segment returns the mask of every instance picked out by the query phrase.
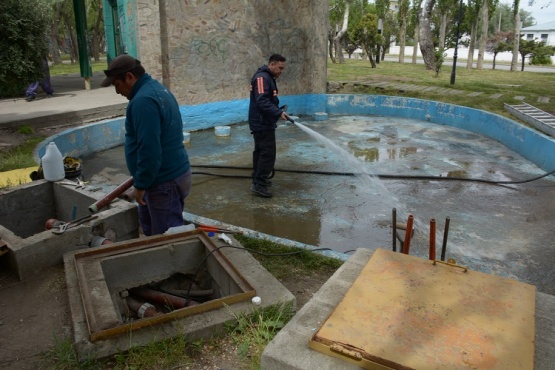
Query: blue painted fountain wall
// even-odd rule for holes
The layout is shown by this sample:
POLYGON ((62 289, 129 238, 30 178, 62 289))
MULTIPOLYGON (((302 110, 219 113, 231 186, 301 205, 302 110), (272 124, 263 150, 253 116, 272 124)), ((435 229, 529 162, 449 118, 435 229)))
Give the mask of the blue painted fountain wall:
MULTIPOLYGON (((555 141, 549 137, 514 121, 502 116, 475 109, 432 101, 400 97, 369 95, 340 94, 336 95, 314 94, 298 95, 280 97, 280 103, 289 105, 288 113, 299 116, 307 115, 311 116, 319 112, 325 112, 331 115, 380 115, 412 118, 455 127, 482 134, 500 142, 546 171, 555 170, 555 141)), ((118 118, 69 129, 47 139, 38 145, 35 151, 35 160, 39 163, 39 158, 43 156, 48 142, 54 141, 64 156, 81 157, 117 146, 122 145, 124 141, 124 126, 125 118, 118 118)), ((184 123, 184 130, 193 131, 212 128, 216 126, 230 125, 247 121, 248 99, 223 101, 192 106, 184 106, 180 108, 184 123)))

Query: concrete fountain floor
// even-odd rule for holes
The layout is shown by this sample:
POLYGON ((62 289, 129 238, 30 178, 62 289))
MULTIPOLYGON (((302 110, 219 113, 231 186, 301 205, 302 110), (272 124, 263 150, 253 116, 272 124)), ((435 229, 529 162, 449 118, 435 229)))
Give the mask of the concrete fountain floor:
MULTIPOLYGON (((555 243, 551 217, 555 199, 555 180, 551 177, 523 184, 499 186, 473 182, 416 180, 400 179, 379 181, 362 176, 340 176, 277 172, 270 189, 275 195, 269 199, 254 196, 250 191, 250 180, 245 178, 217 177, 199 174, 194 176, 193 191, 186 203, 186 212, 264 233, 342 252, 347 252, 359 248, 391 248, 391 211, 397 207, 397 221, 406 221, 408 213, 412 213, 417 223, 417 233, 411 244, 411 254, 426 257, 429 240, 428 224, 432 217, 437 221, 437 236, 438 252, 441 247, 446 216, 450 218, 447 256, 472 269, 511 278, 537 286, 540 292, 555 294, 555 243)), ((484 136, 459 129, 405 118, 374 116, 337 116, 325 121, 299 121, 323 135, 358 158, 364 169, 374 174, 447 176, 484 179, 497 181, 520 180, 542 175, 544 171, 503 145, 484 136)), ((337 154, 294 125, 279 126, 276 134, 278 142, 277 169, 341 172, 361 172, 361 168, 352 168, 341 155, 337 154)), ((230 137, 216 137, 213 130, 191 132, 191 142, 186 144, 193 165, 250 166, 253 146, 252 139, 247 124, 232 125, 230 137)), ((92 186, 115 187, 128 177, 122 148, 118 147, 84 158, 84 174, 92 186)), ((194 172, 207 172, 248 176, 249 170, 193 168, 194 172)))

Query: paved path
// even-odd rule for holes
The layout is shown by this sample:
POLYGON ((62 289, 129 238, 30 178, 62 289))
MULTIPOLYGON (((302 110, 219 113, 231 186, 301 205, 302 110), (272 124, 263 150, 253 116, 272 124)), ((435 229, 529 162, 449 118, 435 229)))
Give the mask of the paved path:
POLYGON ((7 99, 0 100, 0 128, 17 127, 28 125, 37 128, 80 124, 123 115, 127 104, 127 99, 115 93, 113 88, 100 88, 100 83, 103 78, 103 72, 96 72, 91 79, 91 90, 85 90, 85 80, 77 74, 71 74, 52 77, 52 84, 55 91, 53 98, 47 98, 42 89, 37 95, 37 99, 29 102, 23 98, 7 99))

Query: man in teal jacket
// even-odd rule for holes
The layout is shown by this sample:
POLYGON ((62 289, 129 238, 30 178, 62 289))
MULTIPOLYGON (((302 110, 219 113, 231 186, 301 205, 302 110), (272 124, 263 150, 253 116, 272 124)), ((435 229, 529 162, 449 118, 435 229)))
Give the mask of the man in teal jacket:
POLYGON ((125 136, 125 154, 127 166, 134 180, 135 198, 139 205, 139 220, 145 236, 161 234, 171 227, 184 225, 182 215, 185 200, 191 189, 191 170, 187 151, 183 145, 183 125, 178 103, 170 91, 146 73, 139 60, 127 55, 121 55, 114 59, 105 72, 106 78, 102 81, 101 86, 114 86, 116 93, 123 95, 130 101, 126 109, 125 136))

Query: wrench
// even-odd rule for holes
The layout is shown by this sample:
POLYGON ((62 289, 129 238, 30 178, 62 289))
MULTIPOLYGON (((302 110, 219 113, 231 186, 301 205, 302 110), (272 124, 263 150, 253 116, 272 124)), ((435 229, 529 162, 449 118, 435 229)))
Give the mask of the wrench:
POLYGON ((68 185, 75 186, 77 190, 78 189, 84 189, 85 187, 85 185, 81 182, 80 182, 62 181, 57 183, 64 185, 68 185))
POLYGON ((70 222, 66 222, 55 226, 51 229, 54 234, 64 234, 67 229, 72 228, 79 225, 96 218, 99 217, 96 215, 89 215, 70 222))

